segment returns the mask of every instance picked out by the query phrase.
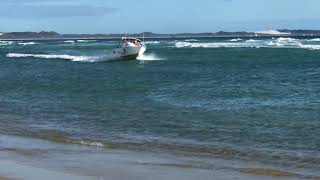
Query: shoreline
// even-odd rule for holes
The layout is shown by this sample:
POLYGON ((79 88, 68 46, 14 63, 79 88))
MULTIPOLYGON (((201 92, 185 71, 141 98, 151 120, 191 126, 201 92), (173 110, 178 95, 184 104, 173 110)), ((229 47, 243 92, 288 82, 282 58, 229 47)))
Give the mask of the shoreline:
POLYGON ((19 179, 31 180, 44 178, 49 180, 54 179, 69 180, 96 179, 115 180, 132 179, 147 180, 151 179, 155 180, 170 179, 178 180, 181 179, 196 180, 200 179, 205 180, 214 178, 219 180, 238 179, 242 180, 261 179, 269 180, 277 178, 294 179, 302 179, 319 178, 314 176, 305 176, 291 172, 258 166, 254 163, 249 163, 239 166, 235 166, 233 161, 225 161, 217 159, 210 159, 207 163, 198 157, 181 157, 169 154, 141 152, 119 149, 113 149, 98 147, 51 142, 46 140, 13 136, 0 135, 0 157, 3 159, 0 163, 0 176, 5 177, 3 180, 19 179), (211 164, 207 164, 210 161, 214 161, 211 164))

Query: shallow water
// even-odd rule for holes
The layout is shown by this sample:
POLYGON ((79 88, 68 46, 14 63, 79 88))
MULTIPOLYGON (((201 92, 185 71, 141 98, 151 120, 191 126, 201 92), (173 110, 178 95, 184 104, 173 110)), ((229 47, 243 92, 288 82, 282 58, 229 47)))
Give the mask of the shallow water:
POLYGON ((277 38, 261 39, 202 38, 198 39, 185 39, 147 40, 147 54, 136 61, 123 61, 115 62, 110 52, 119 42, 106 40, 84 41, 26 41, 20 42, 0 41, 0 133, 41 138, 62 142, 96 146, 116 147, 147 151, 160 151, 184 154, 205 155, 228 159, 264 163, 274 166, 282 166, 302 169, 307 171, 320 172, 320 60, 320 45, 319 38, 277 38))

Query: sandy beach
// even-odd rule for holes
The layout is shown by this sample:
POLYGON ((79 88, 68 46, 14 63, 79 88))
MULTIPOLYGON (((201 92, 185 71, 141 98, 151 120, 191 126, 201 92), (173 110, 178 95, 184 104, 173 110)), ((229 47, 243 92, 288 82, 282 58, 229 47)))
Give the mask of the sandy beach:
POLYGON ((1 148, 0 155, 0 175, 3 180, 11 179, 22 180, 44 179, 51 180, 57 179, 64 180, 135 180, 160 180, 165 179, 180 180, 198 180, 196 179, 209 180, 215 179, 219 180, 240 179, 240 180, 261 179, 265 180, 272 179, 308 179, 308 177, 302 177, 297 174, 277 170, 265 169, 260 169, 248 164, 248 168, 234 168, 223 166, 224 162, 217 160, 215 164, 205 166, 198 163, 202 159, 197 159, 189 158, 189 160, 183 159, 173 155, 142 152, 137 152, 125 150, 110 149, 95 147, 63 144, 42 140, 9 136, 0 136, 0 144, 1 148))

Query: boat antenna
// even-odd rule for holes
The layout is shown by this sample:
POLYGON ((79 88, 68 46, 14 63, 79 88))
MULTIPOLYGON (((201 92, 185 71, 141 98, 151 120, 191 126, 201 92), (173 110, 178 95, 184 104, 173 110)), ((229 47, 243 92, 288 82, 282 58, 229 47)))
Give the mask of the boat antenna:
POLYGON ((144 44, 145 35, 143 31, 143 42, 144 44))

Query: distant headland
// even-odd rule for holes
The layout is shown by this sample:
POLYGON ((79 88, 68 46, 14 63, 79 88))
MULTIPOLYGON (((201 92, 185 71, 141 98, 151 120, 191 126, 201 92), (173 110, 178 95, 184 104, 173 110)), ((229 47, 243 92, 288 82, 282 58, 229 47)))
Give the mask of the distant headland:
POLYGON ((187 33, 165 34, 160 34, 156 33, 148 32, 133 34, 60 34, 56 32, 51 31, 31 32, 4 32, 0 33, 0 40, 38 40, 61 39, 112 39, 119 38, 125 36, 141 37, 150 38, 188 38, 192 37, 196 38, 201 37, 271 37, 284 36, 288 37, 305 36, 309 36, 311 37, 316 36, 320 36, 320 30, 296 30, 283 29, 279 30, 269 30, 253 32, 242 31, 232 32, 221 31, 217 32, 195 33, 187 33))

